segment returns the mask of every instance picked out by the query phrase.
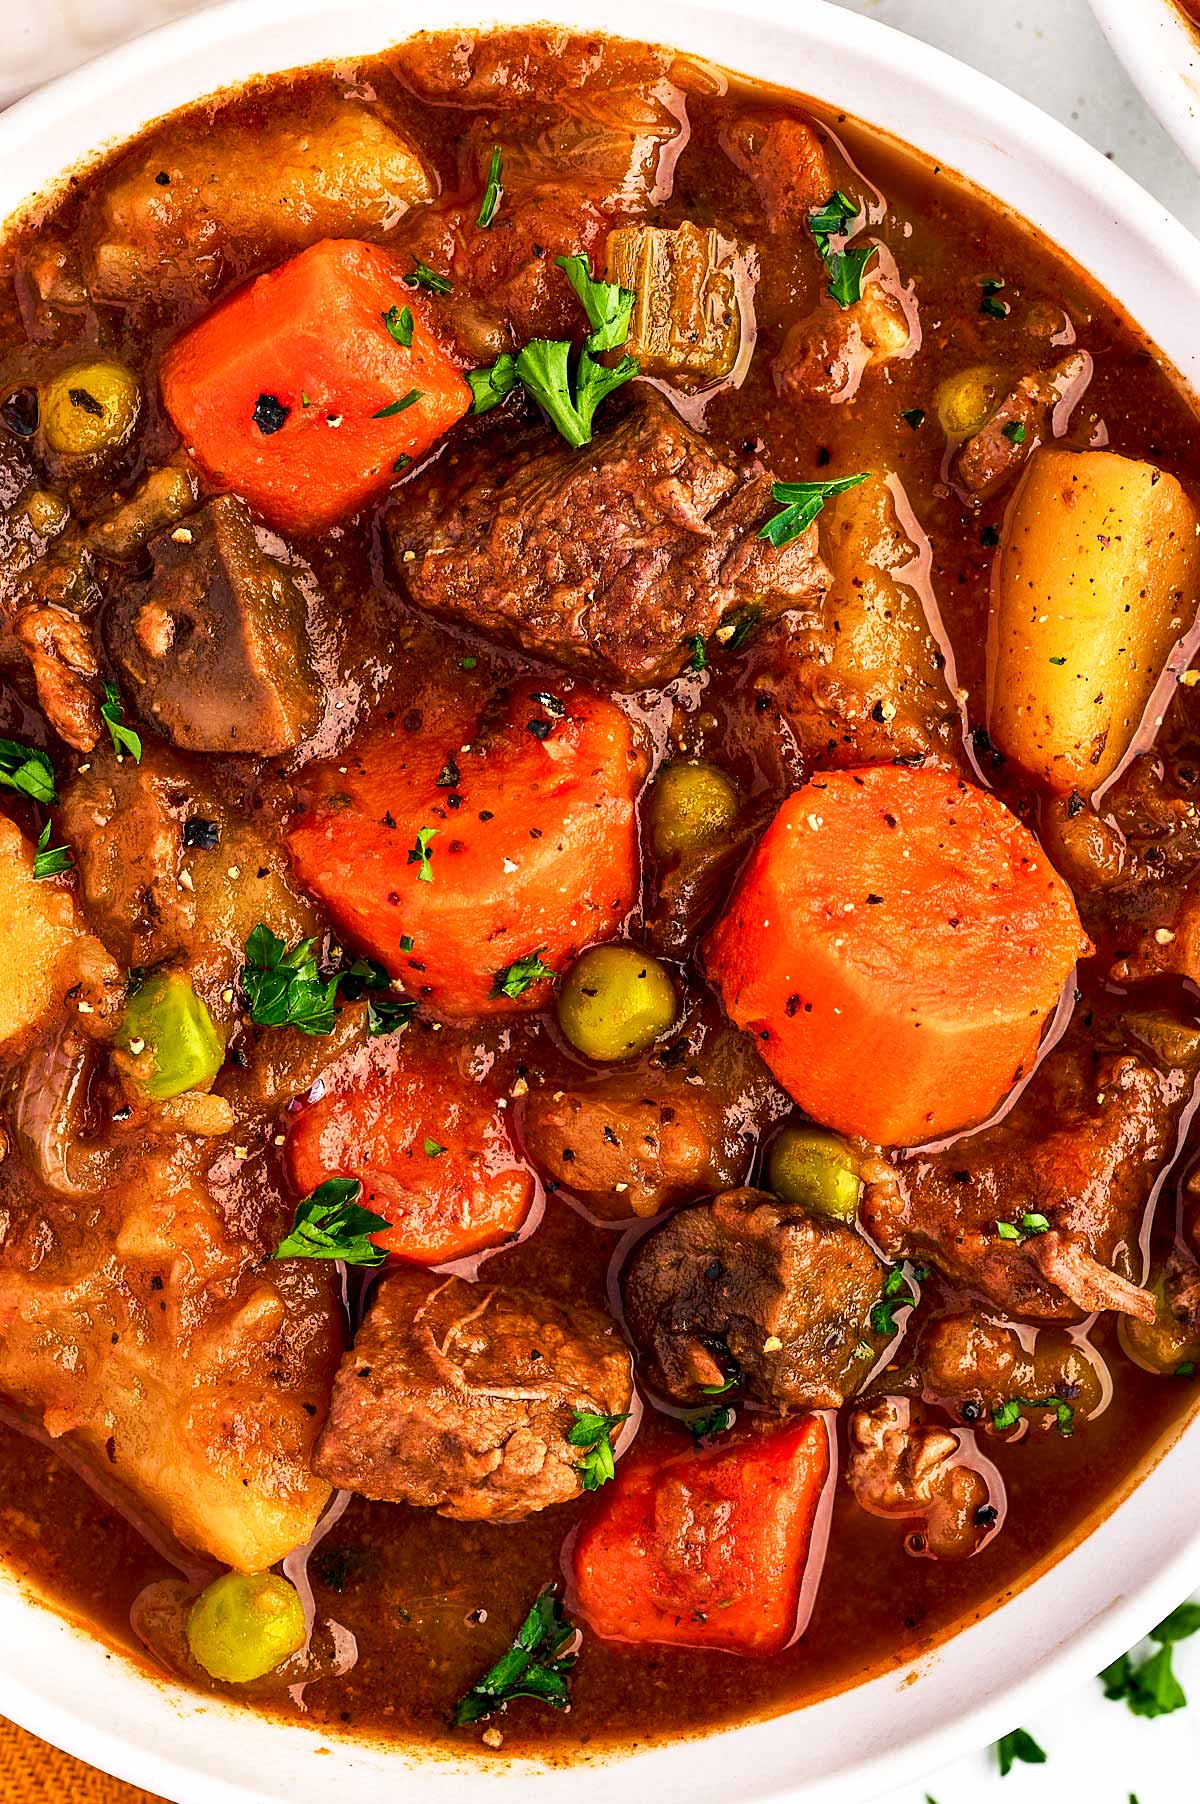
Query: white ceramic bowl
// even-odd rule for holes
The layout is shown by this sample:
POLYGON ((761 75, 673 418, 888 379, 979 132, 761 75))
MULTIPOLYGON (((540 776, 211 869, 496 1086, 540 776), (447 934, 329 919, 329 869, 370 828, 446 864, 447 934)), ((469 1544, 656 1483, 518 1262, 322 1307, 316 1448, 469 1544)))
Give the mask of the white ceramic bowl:
POLYGON ((1089 0, 1093 11, 1115 54, 1158 119, 1190 161, 1200 169, 1200 32, 1190 27, 1171 0, 1089 0))
MULTIPOLYGON (((89 1762, 182 1804, 316 1804, 352 1792, 357 1804, 392 1804, 398 1795, 433 1804, 533 1804, 602 1804, 617 1786, 630 1804, 686 1794, 693 1804, 739 1804, 786 1797, 809 1804, 846 1804, 917 1775, 1009 1729, 1061 1688, 1095 1674, 1200 1583, 1200 1428, 1192 1428, 1082 1544, 1010 1602, 924 1660, 791 1716, 639 1754, 615 1773, 607 1762, 560 1770, 419 1760, 395 1750, 337 1742, 153 1681, 0 1577, 0 1711, 89 1762)), ((1148 195, 1067 130, 994 82, 920 43, 818 0, 661 0, 652 13, 633 0, 424 0, 419 24, 429 27, 552 17, 565 24, 666 41, 753 75, 835 102, 960 170, 1031 220, 1125 304, 1195 388, 1200 386, 1200 246, 1148 195)), ((154 32, 20 103, 0 120, 0 220, 104 143, 122 139, 165 111, 252 74, 377 51, 403 30, 403 15, 372 0, 240 0, 154 32)), ((103 1548, 80 1547, 80 1559, 102 1563, 103 1548)))

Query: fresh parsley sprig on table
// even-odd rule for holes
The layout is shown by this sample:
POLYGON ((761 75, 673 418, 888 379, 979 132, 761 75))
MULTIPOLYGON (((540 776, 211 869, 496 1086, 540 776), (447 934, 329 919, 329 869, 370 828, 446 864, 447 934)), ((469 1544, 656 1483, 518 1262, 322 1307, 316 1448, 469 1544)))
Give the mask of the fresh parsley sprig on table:
POLYGON ((524 1697, 536 1699, 560 1710, 569 1707, 568 1678, 576 1657, 563 1651, 577 1634, 573 1624, 566 1618, 560 1598, 552 1586, 541 1591, 518 1631, 511 1647, 458 1702, 453 1719, 456 1726, 470 1726, 503 1709, 514 1699, 524 1697))
POLYGON ((1184 1602, 1153 1630, 1148 1638, 1158 1646, 1139 1661, 1129 1651, 1102 1671, 1099 1677, 1106 1697, 1113 1701, 1124 1701, 1134 1715, 1155 1718, 1183 1708, 1188 1701, 1173 1668, 1173 1650, 1176 1643, 1200 1632, 1200 1603, 1184 1602))
POLYGON ((994 1744, 1000 1776, 1007 1776, 1017 1761, 1032 1764, 1044 1764, 1047 1757, 1045 1752, 1033 1737, 1023 1728, 1017 1728, 1003 1736, 994 1744))
POLYGON ((54 802, 56 793, 54 770, 49 758, 43 751, 8 739, 0 739, 0 786, 14 790, 37 802, 48 805, 54 802))
POLYGON ((584 1456, 577 1464, 584 1490, 594 1492, 615 1477, 615 1461, 611 1438, 612 1431, 629 1418, 627 1413, 611 1415, 576 1410, 573 1422, 566 1435, 569 1444, 582 1450, 584 1456))
POLYGON ((350 1265, 374 1267, 384 1263, 387 1254, 368 1237, 387 1229, 391 1225, 386 1219, 359 1205, 356 1200, 362 1191, 360 1181, 348 1178, 331 1178, 324 1181, 297 1205, 291 1229, 272 1254, 273 1259, 302 1258, 340 1261, 350 1265))
POLYGON ((313 1036, 331 1033, 334 1024, 337 977, 322 980, 315 957, 316 937, 302 939, 291 949, 263 923, 257 924, 246 941, 241 983, 253 1024, 260 1026, 289 1026, 313 1036))

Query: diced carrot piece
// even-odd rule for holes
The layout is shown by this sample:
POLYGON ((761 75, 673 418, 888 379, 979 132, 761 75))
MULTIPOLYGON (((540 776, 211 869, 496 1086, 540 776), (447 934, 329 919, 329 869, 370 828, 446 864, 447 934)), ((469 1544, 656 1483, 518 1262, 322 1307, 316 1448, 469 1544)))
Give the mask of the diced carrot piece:
POLYGON ((432 684, 405 718, 378 716, 338 764, 312 773, 303 813, 288 832, 288 847, 299 882, 320 896, 342 931, 377 957, 431 1012, 457 1020, 545 1006, 550 981, 504 980, 512 965, 540 953, 542 966, 560 974, 583 946, 612 937, 637 898, 639 875, 635 802, 647 764, 628 717, 616 705, 586 689, 560 685, 553 695, 530 680, 509 691, 503 706, 480 727, 488 697, 480 684, 451 692, 432 684))
POLYGON ((822 1418, 809 1415, 796 1424, 707 1449, 689 1448, 673 1454, 631 1452, 619 1463, 617 1475, 583 1523, 573 1551, 577 1609, 597 1634, 609 1639, 700 1647, 760 1656, 778 1653, 794 1636, 818 1503, 829 1473, 829 1433, 822 1418))
POLYGON ((237 291, 177 339, 164 358, 159 379, 165 406, 182 440, 213 483, 239 494, 276 527, 303 532, 320 530, 342 519, 386 490, 399 470, 423 454, 472 404, 471 388, 437 338, 431 304, 405 284, 405 265, 380 247, 351 240, 324 240, 237 291), (403 345, 385 321, 390 316, 401 339, 407 335, 411 318, 411 344, 403 345))
POLYGON ((302 1109, 290 1127, 287 1150, 290 1177, 298 1194, 305 1195, 331 1176, 354 1177, 363 1184, 359 1202, 392 1224, 374 1237, 376 1244, 406 1261, 434 1265, 499 1244, 521 1229, 535 1195, 534 1176, 513 1149, 497 1085, 472 1070, 472 1047, 457 1037, 415 1026, 375 1040, 327 1077, 325 1095, 302 1109))
POLYGON ((786 799, 763 836, 705 950, 706 969, 733 1021, 755 1035, 761 1056, 798 1103, 819 1122, 881 1144, 913 1144, 975 1124, 987 1116, 1034 1059, 1045 1019, 1056 1005, 1075 960, 1091 950, 1069 891, 1029 831, 993 796, 940 770, 877 766, 823 774, 786 799))

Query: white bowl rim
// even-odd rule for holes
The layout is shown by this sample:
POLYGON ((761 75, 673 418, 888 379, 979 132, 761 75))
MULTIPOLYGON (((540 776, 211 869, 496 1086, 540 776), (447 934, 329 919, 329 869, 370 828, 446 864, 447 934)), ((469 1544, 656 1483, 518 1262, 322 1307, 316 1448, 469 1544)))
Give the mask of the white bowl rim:
MULTIPOLYGON (((354 1783, 361 1804, 389 1804, 398 1780, 423 1804, 476 1804, 481 1783, 496 1803, 601 1804, 616 1781, 633 1801, 686 1789, 694 1804, 763 1804, 787 1798, 815 1804, 845 1804, 928 1771, 1011 1728, 1022 1716, 1109 1663, 1200 1582, 1200 1532, 1192 1504, 1200 1477, 1200 1431, 1193 1424, 1123 1502, 1069 1554, 1005 1605, 920 1660, 788 1716, 651 1749, 624 1759, 558 1767, 416 1759, 400 1750, 321 1737, 152 1680, 56 1613, 39 1606, 11 1575, 0 1576, 0 1708, 19 1723, 98 1767, 182 1804, 323 1804, 333 1784, 354 1783)), ((1190 384, 1200 389, 1200 347, 1193 330, 1200 303, 1200 246, 1160 204, 1068 130, 999 84, 926 45, 820 0, 659 0, 652 36, 745 73, 832 101, 955 168, 1038 226, 1122 302, 1190 384)), ((173 108, 250 76, 383 49, 397 34, 374 0, 234 0, 157 29, 19 102, 0 118, 0 220, 8 217, 107 142, 122 140, 173 108)), ((473 9, 465 0, 427 0, 423 27, 516 23, 539 19, 636 38, 646 35, 644 0, 492 0, 473 9)))
POLYGON ((1200 169, 1200 33, 1183 19, 1172 0, 1088 0, 1093 12, 1116 56, 1158 120, 1192 164, 1200 169))

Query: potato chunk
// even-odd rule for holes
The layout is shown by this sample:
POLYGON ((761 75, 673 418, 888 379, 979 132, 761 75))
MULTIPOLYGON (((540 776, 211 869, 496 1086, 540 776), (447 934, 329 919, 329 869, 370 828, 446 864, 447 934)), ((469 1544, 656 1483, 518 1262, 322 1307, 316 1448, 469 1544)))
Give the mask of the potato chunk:
POLYGON ((728 375, 737 357, 740 334, 740 315, 736 293, 736 247, 716 231, 686 221, 673 230, 650 226, 624 226, 610 233, 607 242, 608 279, 632 290, 636 296, 626 350, 638 359, 643 373, 713 379, 728 375))
POLYGON ((1128 750, 1170 651, 1194 618, 1200 572, 1197 511, 1176 480, 1150 464, 1106 452, 1042 448, 1034 456, 1012 502, 997 558, 992 594, 987 725, 996 746, 1056 791, 1090 793, 1110 775, 1128 750))
POLYGON ((121 974, 102 946, 86 929, 72 895, 52 880, 33 879, 33 848, 12 821, 0 815, 0 919, 5 925, 0 937, 0 1050, 8 1057, 16 1056, 53 1010, 78 986, 77 1000, 93 1015, 103 1014, 122 992, 121 974))
POLYGON ((92 291, 112 300, 140 300, 173 275, 205 292, 217 284, 226 265, 226 242, 257 255, 298 249, 322 238, 370 235, 392 226, 410 206, 433 198, 430 178, 414 149, 391 125, 364 106, 328 97, 307 109, 302 128, 278 119, 220 119, 201 133, 154 138, 122 164, 101 195, 89 270, 92 291))

